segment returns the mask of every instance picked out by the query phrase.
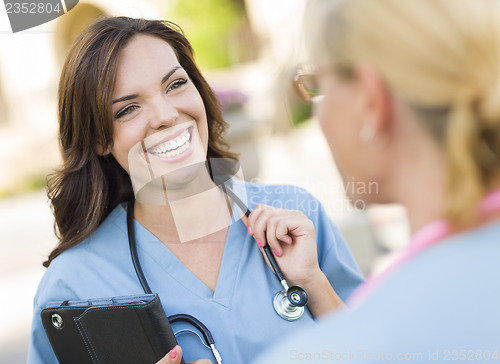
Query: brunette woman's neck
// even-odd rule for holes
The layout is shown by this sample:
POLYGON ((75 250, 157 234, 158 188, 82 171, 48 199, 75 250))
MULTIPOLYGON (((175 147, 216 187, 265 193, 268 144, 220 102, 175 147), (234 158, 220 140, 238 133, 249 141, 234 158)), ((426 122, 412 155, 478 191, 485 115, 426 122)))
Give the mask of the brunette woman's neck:
POLYGON ((210 180, 211 185, 207 185, 201 190, 188 185, 186 189, 166 192, 165 203, 161 205, 153 205, 139 202, 135 201, 135 219, 165 244, 180 243, 202 240, 216 232, 223 230, 231 224, 231 208, 224 193, 210 180))

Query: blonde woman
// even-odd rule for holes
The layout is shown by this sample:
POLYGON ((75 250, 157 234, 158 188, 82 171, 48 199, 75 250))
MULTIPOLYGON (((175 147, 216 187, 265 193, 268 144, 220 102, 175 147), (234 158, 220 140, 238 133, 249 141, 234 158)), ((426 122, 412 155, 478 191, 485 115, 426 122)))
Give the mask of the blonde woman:
POLYGON ((500 255, 500 2, 496 0, 321 0, 314 3, 308 15, 308 42, 316 69, 313 74, 301 73, 296 80, 307 97, 316 96, 316 91, 305 80, 317 80, 323 99, 317 104, 315 112, 331 148, 332 153, 345 179, 378 183, 378 194, 358 196, 370 203, 400 203, 407 208, 412 235, 410 245, 403 250, 394 264, 378 277, 370 279, 350 299, 351 311, 326 317, 320 325, 293 337, 255 363, 281 363, 307 361, 344 361, 348 362, 400 360, 430 362, 459 360, 498 361, 500 357, 500 266, 498 262, 500 255))

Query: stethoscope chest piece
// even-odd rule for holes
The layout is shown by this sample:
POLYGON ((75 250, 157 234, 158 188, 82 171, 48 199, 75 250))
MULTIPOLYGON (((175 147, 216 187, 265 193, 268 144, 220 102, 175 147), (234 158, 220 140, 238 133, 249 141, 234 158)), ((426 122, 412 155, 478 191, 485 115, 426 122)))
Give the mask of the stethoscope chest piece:
POLYGON ((292 286, 287 291, 283 290, 276 293, 273 300, 273 305, 276 312, 280 317, 288 321, 294 321, 298 319, 303 315, 304 311, 304 307, 307 303, 307 295, 303 289, 296 286, 292 286))

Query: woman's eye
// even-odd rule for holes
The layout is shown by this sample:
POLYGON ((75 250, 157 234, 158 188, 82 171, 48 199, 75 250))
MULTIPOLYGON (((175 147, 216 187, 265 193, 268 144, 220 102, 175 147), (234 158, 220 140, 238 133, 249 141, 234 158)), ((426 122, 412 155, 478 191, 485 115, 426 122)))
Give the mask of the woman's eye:
POLYGON ((176 89, 187 83, 188 80, 186 79, 180 79, 175 81, 168 87, 167 92, 168 92, 176 89))
POLYGON ((135 105, 131 105, 121 110, 115 115, 115 119, 118 119, 130 113, 139 107, 135 105))

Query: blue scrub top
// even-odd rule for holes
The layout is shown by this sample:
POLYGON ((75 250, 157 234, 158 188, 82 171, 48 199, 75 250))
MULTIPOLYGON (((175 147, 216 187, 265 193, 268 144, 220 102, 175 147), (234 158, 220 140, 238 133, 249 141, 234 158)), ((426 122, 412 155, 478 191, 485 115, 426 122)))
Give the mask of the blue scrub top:
POLYGON ((277 339, 273 344, 273 350, 265 353, 252 363, 259 364, 318 362, 342 362, 357 363, 404 362, 445 363, 471 361, 500 362, 500 266, 498 262, 500 255, 500 221, 447 239, 421 253, 401 267, 383 282, 371 296, 350 312, 334 314, 300 333, 277 339))
MULTIPOLYGON (((297 332, 303 326, 314 321, 308 312, 296 322, 285 321, 275 313, 272 302, 274 296, 281 288, 280 283, 266 264, 253 238, 248 235, 246 226, 239 220, 240 210, 235 206, 233 213, 234 222, 229 228, 216 289, 214 293, 192 273, 152 234, 135 220, 138 255, 145 275, 153 292, 159 293, 166 315, 185 313, 197 318, 209 328, 224 362, 233 364, 246 363, 274 343, 275 338, 292 331, 297 332)), ((64 252, 53 261, 40 282, 34 304, 34 313, 28 357, 28 363, 58 363, 40 321, 40 312, 50 301, 77 300, 93 298, 130 295, 143 293, 130 258, 126 224, 126 212, 121 204, 111 213, 94 234, 76 246, 64 252)), ((240 197, 246 194, 248 206, 252 210, 259 202, 277 207, 302 210, 315 224, 320 266, 341 298, 345 301, 361 282, 363 278, 338 229, 326 215, 321 204, 306 191, 295 186, 277 185, 273 186, 234 180, 233 189, 240 197)), ((182 333, 176 337, 183 350, 185 361, 207 358, 213 360, 211 351, 203 346, 198 337, 191 333, 182 333)), ((185 329, 197 331, 186 323, 174 323, 174 332, 185 329)))

